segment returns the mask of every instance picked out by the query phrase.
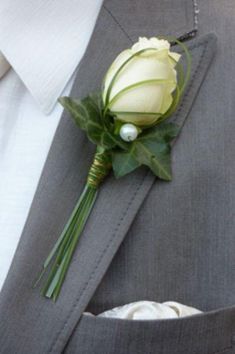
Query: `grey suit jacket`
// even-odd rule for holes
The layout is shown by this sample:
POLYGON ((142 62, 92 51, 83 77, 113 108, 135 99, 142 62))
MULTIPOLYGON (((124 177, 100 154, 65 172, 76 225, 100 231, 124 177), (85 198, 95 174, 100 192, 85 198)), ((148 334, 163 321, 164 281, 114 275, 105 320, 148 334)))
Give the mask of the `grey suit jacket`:
MULTIPOLYGON (((68 115, 64 113, 55 136, 14 260, 0 296, 0 354, 75 354, 204 354, 235 353, 235 214, 235 146, 234 142, 235 124, 235 92, 234 88, 235 72, 235 5, 234 0, 199 0, 199 34, 189 44, 193 59, 191 80, 180 106, 172 119, 184 127, 173 149, 173 181, 169 183, 158 181, 145 167, 117 181, 111 175, 103 184, 98 199, 75 254, 60 297, 55 304, 39 295, 38 289, 32 290, 32 284, 45 258, 61 231, 83 187, 95 148, 74 124, 68 115), (95 313, 136 300, 152 300, 157 302, 175 300, 204 310, 203 314, 177 320, 135 321, 90 317, 82 313, 86 310, 95 313), (216 37, 209 32, 216 32, 218 37, 218 49, 216 54, 216 37)), ((197 6, 193 0, 106 0, 103 5, 93 35, 79 69, 72 93, 73 97, 84 97, 88 92, 99 89, 102 78, 109 65, 120 51, 130 46, 139 36, 170 35, 178 36, 197 29, 197 6)))

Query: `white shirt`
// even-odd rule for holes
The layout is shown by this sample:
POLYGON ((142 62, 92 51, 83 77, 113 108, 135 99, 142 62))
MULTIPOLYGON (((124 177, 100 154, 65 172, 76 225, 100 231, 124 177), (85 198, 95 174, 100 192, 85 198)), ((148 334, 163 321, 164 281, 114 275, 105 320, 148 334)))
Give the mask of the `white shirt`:
POLYGON ((57 102, 59 95, 69 95, 73 80, 74 73, 85 51, 95 24, 102 0, 62 0, 58 1, 50 0, 0 0, 0 61, 3 72, 10 68, 4 58, 13 66, 0 80, 0 290, 4 282, 10 266, 27 217, 52 140, 62 112, 62 108, 57 102))

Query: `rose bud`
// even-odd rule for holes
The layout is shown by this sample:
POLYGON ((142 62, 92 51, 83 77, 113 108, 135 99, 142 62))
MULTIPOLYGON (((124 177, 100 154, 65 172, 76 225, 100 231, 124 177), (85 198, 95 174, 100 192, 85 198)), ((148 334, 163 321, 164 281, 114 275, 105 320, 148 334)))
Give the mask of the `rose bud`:
POLYGON ((170 51, 170 43, 166 40, 155 38, 139 38, 139 41, 133 45, 131 49, 124 50, 115 60, 112 64, 107 73, 104 80, 103 96, 104 106, 116 119, 127 123, 131 123, 141 127, 149 126, 157 122, 162 115, 167 112, 171 105, 173 100, 173 93, 177 85, 177 74, 175 67, 180 58, 180 54, 170 51), (134 54, 140 52, 131 58, 134 54))

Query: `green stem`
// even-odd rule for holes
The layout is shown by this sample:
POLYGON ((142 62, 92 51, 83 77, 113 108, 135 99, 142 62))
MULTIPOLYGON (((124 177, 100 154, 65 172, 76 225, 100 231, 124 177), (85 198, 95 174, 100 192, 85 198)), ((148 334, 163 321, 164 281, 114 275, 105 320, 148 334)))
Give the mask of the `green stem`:
POLYGON ((51 296, 55 302, 61 290, 62 285, 70 264, 71 260, 84 227, 91 210, 95 202, 97 194, 97 190, 93 188, 86 186, 86 193, 84 197, 84 202, 81 208, 78 221, 71 238, 69 242, 65 247, 62 258, 60 259, 60 263, 49 283, 46 289, 45 288, 44 296, 51 298, 51 296))
MULTIPOLYGON (((54 254, 56 257, 51 269, 47 280, 42 290, 42 295, 46 296, 48 290, 51 286, 51 284, 54 280, 54 278, 59 269, 62 262, 67 249, 69 247, 73 234, 78 222, 78 220, 82 211, 82 206, 84 202, 86 190, 86 187, 82 194, 73 212, 74 217, 71 221, 71 223, 67 229, 67 232, 63 232, 61 236, 63 235, 63 239, 62 239, 60 244, 54 252, 54 254)), ((44 262, 47 263, 49 266, 49 262, 44 262)), ((48 258, 52 256, 50 254, 48 258)))
POLYGON ((87 202, 84 207, 84 211, 82 216, 80 225, 76 231, 69 247, 66 254, 64 263, 61 268, 62 268, 60 273, 59 275, 58 282, 55 289, 53 293, 53 300, 56 301, 58 297, 64 280, 70 264, 73 255, 80 237, 83 229, 89 216, 95 202, 97 195, 97 191, 89 186, 89 194, 87 202))
MULTIPOLYGON (((52 249, 48 256, 43 265, 43 268, 38 278, 34 284, 33 287, 35 288, 38 284, 44 275, 49 265, 53 259, 56 254, 57 254, 56 259, 54 263, 54 265, 52 269, 53 269, 58 268, 56 266, 59 262, 61 254, 61 250, 63 250, 65 245, 69 239, 72 233, 73 229, 76 224, 77 219, 77 215, 81 206, 81 204, 83 197, 85 191, 84 191, 76 205, 68 221, 65 226, 63 231, 52 249)), ((52 270, 51 273, 52 275, 52 270)), ((48 281, 49 283, 49 278, 48 281)))
POLYGON ((44 276, 46 271, 49 270, 47 278, 41 292, 45 297, 50 298, 56 301, 59 295, 68 270, 79 240, 96 200, 99 185, 108 174, 111 168, 111 157, 108 151, 98 147, 92 165, 90 169, 85 187, 64 229, 43 265, 43 269, 35 285, 35 287, 44 276))

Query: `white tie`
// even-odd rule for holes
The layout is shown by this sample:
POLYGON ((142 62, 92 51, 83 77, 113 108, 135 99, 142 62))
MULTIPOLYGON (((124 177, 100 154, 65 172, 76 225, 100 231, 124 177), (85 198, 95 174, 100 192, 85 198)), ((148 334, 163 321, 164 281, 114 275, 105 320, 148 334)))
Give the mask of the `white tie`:
POLYGON ((10 68, 10 64, 8 62, 1 52, 0 53, 0 80, 10 68))

